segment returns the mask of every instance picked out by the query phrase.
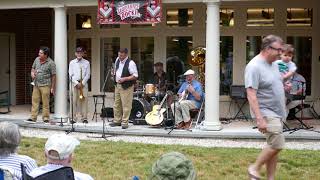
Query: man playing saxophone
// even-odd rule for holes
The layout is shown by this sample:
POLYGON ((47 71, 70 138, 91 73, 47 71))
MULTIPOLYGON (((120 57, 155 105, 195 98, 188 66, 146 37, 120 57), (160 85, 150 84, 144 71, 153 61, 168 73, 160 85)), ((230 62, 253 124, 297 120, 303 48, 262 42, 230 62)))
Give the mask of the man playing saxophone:
POLYGON ((178 92, 179 98, 179 100, 171 105, 171 109, 175 117, 175 121, 177 129, 187 129, 189 128, 192 121, 191 120, 189 109, 199 109, 201 105, 203 94, 202 86, 200 82, 196 80, 194 76, 195 72, 191 69, 187 71, 184 74, 186 80, 181 86, 178 92))
POLYGON ((76 50, 75 54, 76 58, 71 61, 69 65, 69 77, 71 82, 72 80, 72 87, 70 87, 72 90, 73 96, 73 113, 74 119, 77 119, 77 114, 81 114, 81 121, 84 123, 88 123, 87 115, 88 95, 88 87, 87 83, 90 77, 90 65, 89 61, 83 58, 84 53, 84 49, 81 47, 77 47, 76 50))

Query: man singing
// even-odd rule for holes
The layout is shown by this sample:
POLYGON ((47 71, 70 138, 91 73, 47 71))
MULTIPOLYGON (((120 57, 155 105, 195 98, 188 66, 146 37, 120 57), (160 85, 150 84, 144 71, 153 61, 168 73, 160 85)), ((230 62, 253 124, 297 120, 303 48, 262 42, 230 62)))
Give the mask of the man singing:
POLYGON ((90 77, 90 65, 89 61, 83 58, 84 52, 83 48, 79 46, 76 50, 75 54, 76 58, 70 62, 69 67, 69 77, 72 82, 73 103, 73 115, 75 118, 77 114, 81 114, 81 119, 83 123, 88 123, 87 115, 88 95, 88 87, 87 83, 90 77))
POLYGON ((189 129, 191 123, 191 119, 189 110, 191 109, 200 108, 202 100, 203 92, 201 83, 195 79, 194 74, 196 73, 191 69, 187 71, 184 74, 186 81, 183 83, 178 91, 179 99, 179 101, 171 104, 171 108, 173 113, 175 117, 175 121, 177 126, 177 129, 189 129))
POLYGON ((137 68, 135 62, 128 57, 128 48, 121 48, 118 53, 118 56, 115 62, 115 73, 114 71, 115 79, 115 90, 114 113, 114 118, 113 122, 109 124, 111 127, 118 126, 122 126, 122 129, 128 129, 128 122, 130 114, 132 107, 133 94, 135 81, 136 81, 138 77, 138 73, 137 68))

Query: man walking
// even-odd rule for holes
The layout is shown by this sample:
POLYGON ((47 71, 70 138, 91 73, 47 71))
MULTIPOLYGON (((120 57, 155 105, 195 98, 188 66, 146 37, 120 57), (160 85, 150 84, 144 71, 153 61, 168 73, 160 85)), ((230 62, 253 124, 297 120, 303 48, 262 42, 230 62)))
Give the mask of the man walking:
POLYGON ((56 66, 54 62, 49 56, 49 51, 50 51, 48 47, 41 47, 39 51, 38 56, 34 61, 31 71, 31 75, 33 82, 32 104, 31 117, 26 121, 32 122, 36 122, 37 120, 38 113, 39 109, 40 99, 42 100, 42 116, 43 122, 48 123, 49 121, 49 115, 50 115, 49 111, 50 91, 54 96, 55 92, 56 67, 56 66))
POLYGON ((282 120, 285 120, 286 116, 285 95, 282 77, 278 69, 277 63, 272 63, 278 59, 282 51, 283 41, 280 37, 273 35, 269 35, 262 39, 261 52, 251 60, 246 67, 245 72, 245 84, 252 117, 255 118, 259 131, 265 135, 268 146, 264 148, 257 158, 254 164, 250 165, 248 169, 249 177, 252 179, 260 179, 260 169, 265 163, 267 170, 267 179, 271 180, 275 179, 275 175, 278 153, 284 148, 285 139, 282 130, 283 129, 282 120))

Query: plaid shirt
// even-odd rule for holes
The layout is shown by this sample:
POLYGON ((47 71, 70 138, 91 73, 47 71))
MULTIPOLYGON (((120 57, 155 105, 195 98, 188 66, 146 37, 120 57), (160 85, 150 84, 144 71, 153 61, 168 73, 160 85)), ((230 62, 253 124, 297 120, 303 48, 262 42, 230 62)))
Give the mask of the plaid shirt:
POLYGON ((34 62, 32 66, 32 69, 35 69, 37 73, 36 78, 35 76, 34 82, 36 86, 51 86, 51 77, 56 74, 56 66, 53 60, 49 57, 46 60, 42 65, 40 62, 40 61, 39 57, 37 57, 34 62))

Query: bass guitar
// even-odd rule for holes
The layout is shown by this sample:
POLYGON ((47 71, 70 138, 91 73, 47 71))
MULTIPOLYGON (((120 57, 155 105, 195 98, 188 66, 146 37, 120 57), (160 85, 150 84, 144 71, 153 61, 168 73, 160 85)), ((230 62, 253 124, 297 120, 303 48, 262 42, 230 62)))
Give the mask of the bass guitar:
POLYGON ((165 97, 164 97, 159 105, 154 105, 151 112, 150 112, 146 115, 145 119, 148 124, 152 126, 156 126, 161 124, 164 118, 164 116, 163 114, 166 110, 166 108, 162 108, 163 104, 165 101, 168 95, 168 93, 166 93, 165 97))

